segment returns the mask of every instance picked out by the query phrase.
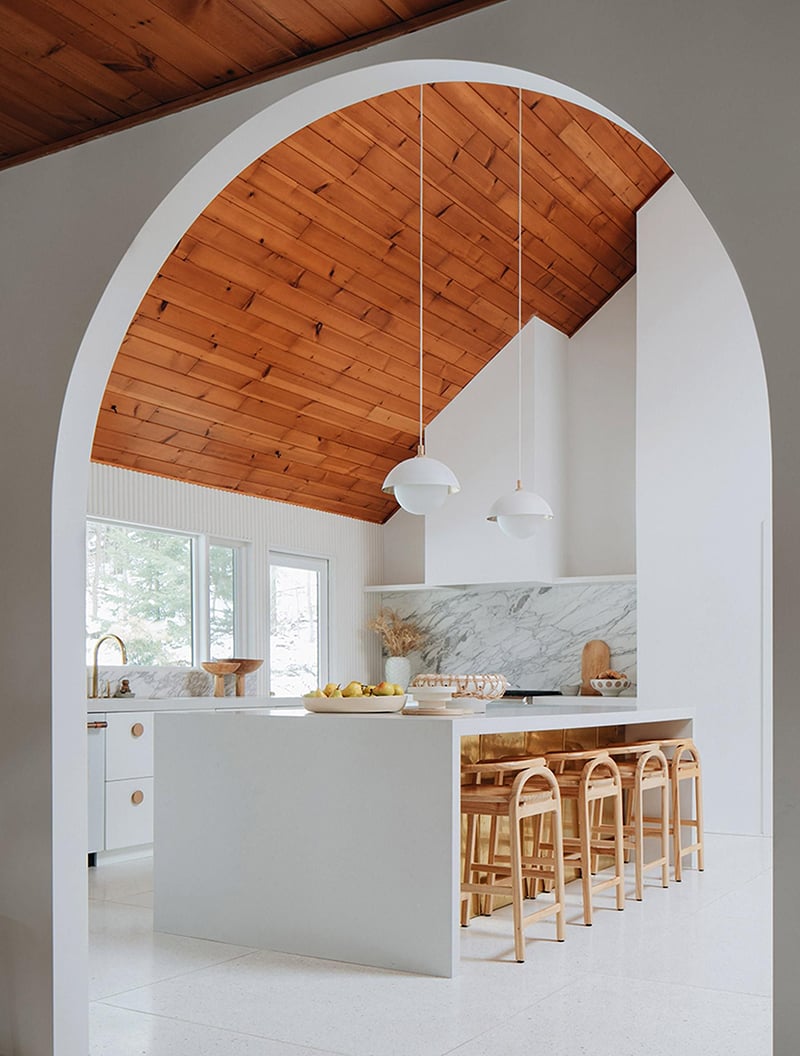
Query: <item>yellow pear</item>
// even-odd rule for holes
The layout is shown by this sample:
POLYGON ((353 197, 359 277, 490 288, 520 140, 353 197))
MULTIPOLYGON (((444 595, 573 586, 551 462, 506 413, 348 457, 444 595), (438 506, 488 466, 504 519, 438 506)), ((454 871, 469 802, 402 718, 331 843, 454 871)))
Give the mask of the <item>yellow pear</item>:
POLYGON ((329 697, 333 696, 335 690, 339 689, 339 685, 331 682, 328 682, 325 687, 323 691, 325 695, 329 697))
POLYGON ((394 695, 394 685, 382 680, 374 689, 374 695, 379 696, 385 696, 394 695))
POLYGON ((315 689, 303 695, 307 698, 316 698, 325 697, 326 695, 321 688, 315 688, 315 689))
POLYGON ((343 698, 343 691, 337 687, 329 694, 330 698, 343 698))
POLYGON ((341 691, 343 697, 356 697, 363 696, 362 684, 360 682, 352 681, 341 691))
POLYGON ((400 684, 393 684, 393 695, 404 695, 405 691, 400 684))

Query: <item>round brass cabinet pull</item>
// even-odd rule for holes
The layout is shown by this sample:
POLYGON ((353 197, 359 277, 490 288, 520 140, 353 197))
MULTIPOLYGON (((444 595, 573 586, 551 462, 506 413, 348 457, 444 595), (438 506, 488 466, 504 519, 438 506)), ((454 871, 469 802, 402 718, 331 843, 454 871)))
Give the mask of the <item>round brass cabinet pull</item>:
POLYGON ((141 737, 144 732, 144 727, 141 722, 137 722, 132 725, 131 730, 131 735, 135 738, 141 737))
POLYGON ((132 793, 131 798, 131 802, 135 805, 139 805, 143 802, 144 798, 144 794, 142 790, 137 790, 132 793))

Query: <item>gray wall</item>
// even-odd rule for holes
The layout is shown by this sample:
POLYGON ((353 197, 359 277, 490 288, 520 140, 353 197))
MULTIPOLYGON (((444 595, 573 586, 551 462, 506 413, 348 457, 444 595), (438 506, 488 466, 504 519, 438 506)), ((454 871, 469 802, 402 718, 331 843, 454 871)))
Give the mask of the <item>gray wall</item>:
MULTIPOLYGON (((0 470, 5 501, 0 525, 5 616, 0 648, 5 683, 0 710, 0 829, 4 850, 0 883, 0 1053, 69 1056, 86 1051, 83 669, 80 611, 86 467, 94 417, 116 347, 110 337, 123 331, 143 291, 142 270, 156 271, 152 240, 136 236, 160 201, 224 133, 269 103, 332 74, 399 59, 475 59, 538 72, 592 95, 637 127, 674 166, 714 225, 737 267, 752 308, 766 365, 774 441, 775 572, 776 894, 776 1053, 793 1053, 800 1026, 794 983, 800 960, 800 920, 789 900, 796 870, 800 815, 800 715, 795 705, 795 652, 800 630, 800 595, 796 543, 800 530, 800 432, 795 425, 800 362, 796 349, 797 250, 800 240, 797 117, 800 6, 790 0, 675 0, 671 3, 577 0, 507 0, 503 5, 130 131, 0 174, 0 315, 0 470), (77 350, 96 309, 93 332, 106 322, 106 344, 87 341, 76 364, 77 350), (121 260, 120 282, 101 304, 103 290, 121 260)), ((194 168, 171 212, 157 217, 166 252, 214 190, 194 168)), ((403 74, 407 81, 444 76, 424 65, 403 74)), ((247 155, 239 140, 225 149, 231 162, 247 155)), ((340 82, 325 89, 331 106, 340 105, 340 82)), ((276 114, 270 126, 277 137, 292 129, 276 114)), ((270 145, 252 142, 251 158, 270 145)))

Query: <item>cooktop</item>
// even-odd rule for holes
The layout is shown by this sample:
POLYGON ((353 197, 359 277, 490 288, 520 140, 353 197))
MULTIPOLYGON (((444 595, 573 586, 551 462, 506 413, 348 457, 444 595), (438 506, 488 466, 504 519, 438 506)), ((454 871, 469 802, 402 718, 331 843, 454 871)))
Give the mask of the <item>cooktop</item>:
POLYGON ((559 689, 524 689, 508 688, 504 694, 504 698, 519 698, 535 696, 555 696, 562 695, 559 689))

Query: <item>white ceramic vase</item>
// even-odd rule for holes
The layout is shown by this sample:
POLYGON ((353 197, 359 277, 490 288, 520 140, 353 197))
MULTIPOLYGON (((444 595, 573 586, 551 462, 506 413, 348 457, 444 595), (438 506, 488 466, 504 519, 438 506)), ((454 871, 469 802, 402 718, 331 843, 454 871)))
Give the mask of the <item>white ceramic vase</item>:
POLYGON ((391 683, 400 685, 405 692, 411 677, 411 663, 407 656, 390 656, 385 659, 385 680, 391 683))

